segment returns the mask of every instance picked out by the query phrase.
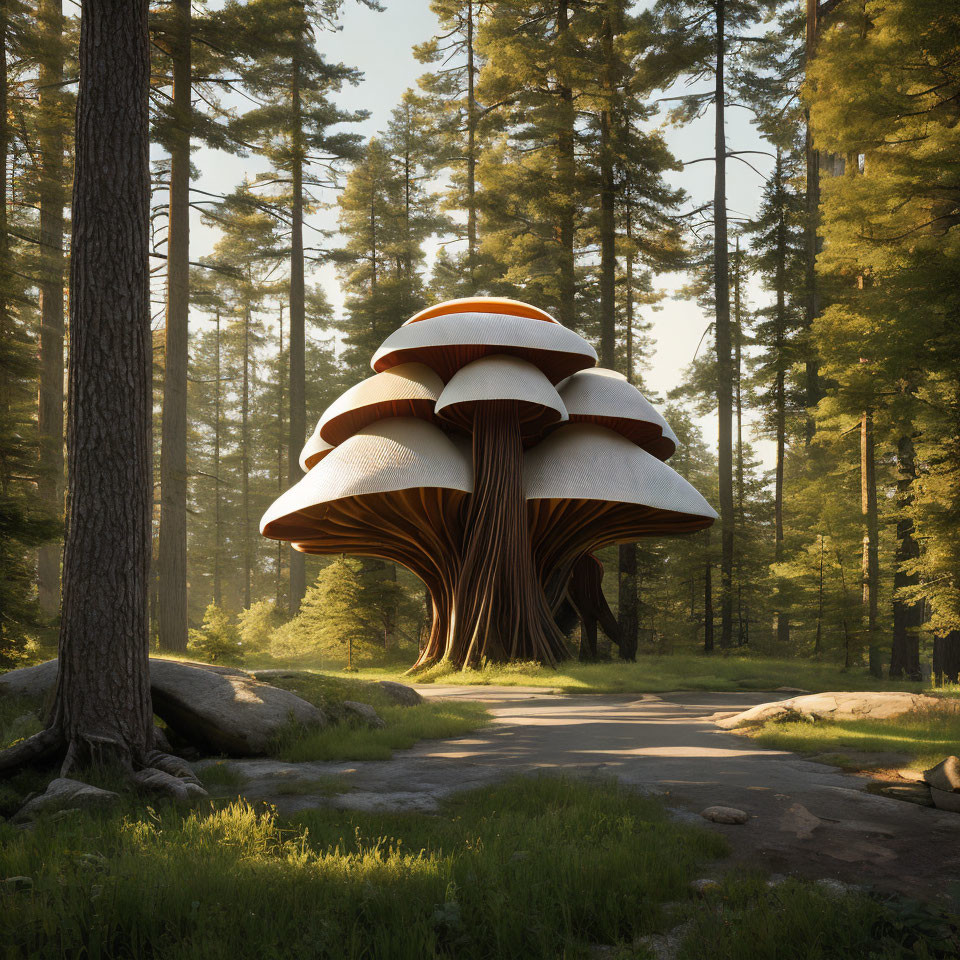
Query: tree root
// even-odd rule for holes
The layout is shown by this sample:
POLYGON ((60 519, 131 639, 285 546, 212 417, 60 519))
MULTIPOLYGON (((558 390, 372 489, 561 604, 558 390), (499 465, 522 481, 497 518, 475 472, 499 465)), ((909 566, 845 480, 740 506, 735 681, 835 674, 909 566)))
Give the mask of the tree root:
POLYGON ((0 777, 12 775, 23 767, 46 761, 64 750, 66 745, 60 732, 54 728, 48 728, 0 752, 0 777))

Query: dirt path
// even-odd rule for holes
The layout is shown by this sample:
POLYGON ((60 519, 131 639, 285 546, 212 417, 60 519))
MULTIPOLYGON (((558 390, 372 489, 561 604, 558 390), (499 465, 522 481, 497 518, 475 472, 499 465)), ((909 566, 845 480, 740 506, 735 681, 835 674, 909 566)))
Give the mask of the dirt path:
POLYGON ((540 771, 616 777, 643 790, 663 795, 676 816, 703 824, 698 812, 712 803, 739 807, 751 816, 744 826, 709 825, 730 837, 733 861, 757 864, 775 872, 834 878, 921 894, 938 893, 960 877, 960 816, 863 792, 866 780, 789 753, 762 748, 745 738, 721 731, 707 718, 716 711, 740 710, 778 697, 762 693, 683 693, 656 695, 554 695, 535 688, 421 686, 423 695, 482 700, 496 719, 492 726, 471 736, 451 741, 428 741, 383 762, 293 764, 266 760, 234 761, 250 780, 242 793, 251 798, 268 798, 286 813, 325 803, 347 808, 433 810, 443 796, 515 774, 540 771), (341 777, 347 791, 330 796, 291 793, 332 775, 341 777))

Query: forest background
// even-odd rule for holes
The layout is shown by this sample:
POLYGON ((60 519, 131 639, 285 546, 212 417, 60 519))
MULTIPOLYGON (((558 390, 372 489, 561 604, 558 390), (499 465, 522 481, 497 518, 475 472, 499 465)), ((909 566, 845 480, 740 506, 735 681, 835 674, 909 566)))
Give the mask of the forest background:
MULTIPOLYGON (((614 0, 390 3, 387 11, 307 0, 175 1, 152 6, 155 526, 151 619, 157 649, 218 659, 295 662, 412 660, 428 616, 419 580, 391 563, 304 557, 258 536, 259 515, 300 473, 296 460, 309 428, 332 398, 369 373, 368 358, 386 335, 428 302, 481 293, 517 297, 545 308, 596 344, 602 364, 623 371, 663 409, 682 442, 671 463, 718 505, 722 521, 708 534, 602 550, 608 598, 642 653, 703 649, 810 657, 916 678, 927 664, 954 681, 960 669, 958 295, 960 15, 932 1, 669 0, 633 5, 614 0), (382 55, 421 24, 413 62, 382 55), (348 54, 364 52, 367 80, 348 54)), ((0 225, 0 657, 10 664, 51 655, 56 643, 64 482, 64 317, 78 24, 71 4, 3 0, 0 122, 3 210, 0 225)))

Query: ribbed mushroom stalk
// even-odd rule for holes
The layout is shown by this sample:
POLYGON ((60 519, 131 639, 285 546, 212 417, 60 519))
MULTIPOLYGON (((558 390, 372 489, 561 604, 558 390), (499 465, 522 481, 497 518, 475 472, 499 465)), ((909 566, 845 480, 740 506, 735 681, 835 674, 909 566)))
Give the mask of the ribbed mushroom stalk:
POLYGON ((496 400, 477 405, 473 422, 474 492, 467 505, 463 559, 454 602, 458 613, 450 659, 458 665, 476 665, 482 661, 533 660, 554 664, 565 655, 563 637, 553 619, 533 563, 523 487, 523 449, 518 400, 496 400))

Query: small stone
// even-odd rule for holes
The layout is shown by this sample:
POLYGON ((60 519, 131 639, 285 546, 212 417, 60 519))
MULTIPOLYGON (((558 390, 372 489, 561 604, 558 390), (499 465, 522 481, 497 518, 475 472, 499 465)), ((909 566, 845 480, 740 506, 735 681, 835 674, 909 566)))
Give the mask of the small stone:
POLYGON ((931 798, 935 807, 939 809, 951 812, 960 813, 960 792, 946 791, 931 787, 930 792, 931 798))
POLYGON ((120 797, 117 793, 101 789, 71 778, 56 778, 49 783, 44 793, 28 801, 13 818, 13 823, 21 823, 34 820, 42 814, 52 814, 62 811, 82 808, 87 809, 106 809, 120 802, 120 797))
POLYGON ((932 790, 927 784, 914 782, 901 784, 887 784, 880 787, 878 791, 881 795, 926 806, 933 806, 934 802, 931 796, 932 790))
POLYGON ((385 723, 372 706, 368 704, 352 701, 343 701, 342 706, 345 712, 347 719, 358 720, 372 728, 381 728, 385 727, 385 723))
POLYGON ((934 767, 924 772, 924 779, 931 787, 944 792, 960 792, 960 759, 956 756, 949 756, 934 767))
POLYGON ((766 881, 767 888, 771 889, 775 889, 785 883, 788 878, 782 874, 771 874, 766 881))
POLYGON ((718 892, 721 888, 719 883, 715 880, 710 878, 700 878, 692 881, 689 885, 689 889, 694 893, 702 897, 718 892))
POLYGON ((923 772, 908 768, 901 768, 896 771, 898 776, 904 780, 912 782, 925 782, 925 776, 923 772))
POLYGON ((814 881, 820 890, 831 899, 838 899, 860 891, 860 887, 853 884, 849 884, 839 880, 829 878, 825 878, 814 881))
POLYGON ((414 706, 423 703, 423 697, 418 691, 411 687, 394 681, 385 681, 378 681, 375 685, 381 689, 392 701, 398 705, 405 706, 414 706))
POLYGON ((705 819, 716 823, 727 824, 744 824, 748 821, 748 817, 747 813, 737 808, 722 806, 710 806, 702 811, 700 816, 705 819))

